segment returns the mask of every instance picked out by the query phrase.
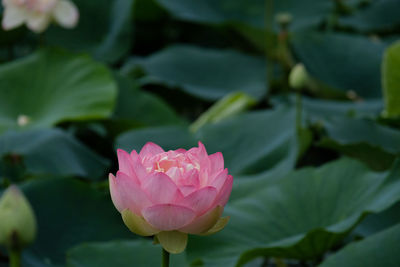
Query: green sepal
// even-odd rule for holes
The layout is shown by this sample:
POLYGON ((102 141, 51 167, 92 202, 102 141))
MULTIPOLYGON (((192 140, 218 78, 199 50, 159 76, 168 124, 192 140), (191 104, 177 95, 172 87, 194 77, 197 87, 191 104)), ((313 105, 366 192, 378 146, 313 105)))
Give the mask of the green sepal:
POLYGON ((200 234, 204 236, 214 234, 220 231, 226 226, 229 221, 230 217, 222 217, 224 218, 220 218, 217 222, 212 228, 205 232, 200 234))
POLYGON ((151 226, 151 225, 144 220, 144 218, 135 214, 128 209, 124 209, 121 214, 123 221, 130 231, 138 235, 143 236, 151 236, 156 234, 160 231, 151 226))
POLYGON ((154 235, 153 242, 154 245, 160 244, 159 239, 158 241, 157 235, 154 235))
POLYGON ((176 231, 164 231, 157 234, 157 238, 163 248, 167 251, 172 254, 178 254, 184 251, 187 245, 188 235, 185 233, 180 232, 176 231))

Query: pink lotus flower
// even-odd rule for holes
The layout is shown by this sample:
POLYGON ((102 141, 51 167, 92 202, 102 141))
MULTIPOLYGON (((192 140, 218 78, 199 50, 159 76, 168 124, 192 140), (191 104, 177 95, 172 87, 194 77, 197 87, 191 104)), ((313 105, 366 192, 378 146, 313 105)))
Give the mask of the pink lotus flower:
POLYGON ((156 238, 167 251, 173 253, 180 253, 185 249, 187 242, 187 234, 205 235, 214 233, 222 229, 227 223, 229 218, 220 218, 232 190, 233 178, 224 167, 223 155, 219 152, 208 156, 203 144, 199 141, 199 147, 195 147, 187 151, 183 149, 165 152, 162 148, 153 143, 147 143, 138 154, 134 149, 130 154, 119 148, 118 153, 119 170, 115 178, 111 173, 109 179, 111 197, 115 206, 122 215, 124 222, 131 231, 139 235, 146 236, 156 235, 156 238))
POLYGON ((79 15, 78 10, 72 1, 67 0, 2 0, 4 11, 2 23, 3 30, 10 30, 20 26, 26 22, 27 27, 33 31, 38 33, 44 31, 48 26, 52 20, 55 20, 57 23, 66 28, 73 28, 77 24, 79 15))

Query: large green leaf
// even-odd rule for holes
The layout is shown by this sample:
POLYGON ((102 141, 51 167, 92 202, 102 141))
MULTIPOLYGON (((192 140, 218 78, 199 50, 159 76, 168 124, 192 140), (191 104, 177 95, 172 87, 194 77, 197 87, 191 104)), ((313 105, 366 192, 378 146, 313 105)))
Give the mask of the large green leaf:
POLYGON ((82 182, 72 179, 49 179, 30 182, 22 186, 24 192, 32 205, 37 217, 38 227, 38 234, 35 243, 27 249, 25 254, 26 266, 32 266, 30 262, 45 262, 55 264, 60 264, 64 262, 67 250, 72 247, 82 242, 99 241, 106 241, 114 239, 129 238, 134 238, 134 236, 124 225, 118 211, 114 208, 109 195, 102 193, 88 185, 82 182))
MULTIPOLYGON (((189 240, 188 255, 191 260, 201 259, 206 267, 219 266, 240 266, 254 258, 262 256, 267 257, 278 257, 302 259, 314 259, 322 255, 338 242, 369 212, 379 212, 389 207, 400 199, 400 164, 396 165, 390 173, 376 173, 369 170, 363 165, 356 161, 347 159, 342 159, 323 166, 317 169, 308 168, 297 171, 279 180, 275 185, 267 184, 251 195, 231 202, 224 212, 231 217, 229 223, 220 233, 206 237, 193 237, 189 240)), ((234 191, 241 191, 240 187, 234 185, 234 191)))
POLYGON ((319 120, 328 118, 348 116, 355 117, 367 117, 374 118, 378 117, 383 108, 383 104, 381 100, 370 100, 357 102, 347 101, 324 100, 322 99, 314 99, 306 97, 302 97, 302 106, 305 112, 307 117, 313 120, 319 120))
POLYGON ((108 160, 101 157, 86 147, 72 136, 58 129, 47 129, 45 130, 37 130, 22 132, 8 132, 0 136, 0 157, 10 154, 15 155, 22 156, 24 165, 26 167, 29 174, 52 174, 64 176, 69 175, 74 175, 86 177, 92 179, 96 179, 105 174, 105 170, 109 164, 108 160))
POLYGON ((385 104, 385 108, 384 115, 391 117, 400 117, 400 79, 399 75, 400 65, 400 41, 391 46, 386 50, 384 58, 382 71, 383 79, 383 84, 385 104))
POLYGON ((385 44, 373 41, 361 36, 355 35, 332 33, 300 32, 293 36, 291 41, 294 51, 300 62, 304 64, 311 75, 322 82, 330 86, 343 92, 347 92, 352 91, 362 98, 380 98, 382 94, 381 91, 381 81, 380 68, 385 44))
POLYGON ((365 32, 369 32, 383 30, 393 30, 400 25, 400 18, 398 15, 400 11, 400 2, 397 0, 381 0, 377 1, 370 1, 371 3, 369 7, 357 11, 354 15, 350 16, 344 17, 339 20, 341 25, 354 28, 359 31, 365 32))
POLYGON ((116 79, 118 84, 118 97, 111 123, 112 130, 115 131, 115 128, 120 128, 124 129, 128 128, 148 126, 157 126, 178 124, 182 125, 184 122, 171 107, 160 98, 153 94, 140 89, 136 83, 129 79, 120 75, 116 75, 116 79))
MULTIPOLYGON (((321 123, 326 120, 339 117, 364 118, 376 119, 380 115, 383 108, 383 101, 380 99, 371 99, 363 101, 345 101, 313 98, 302 95, 300 99, 300 104, 302 108, 304 120, 313 123, 321 123)), ((293 106, 297 104, 298 98, 294 95, 287 96, 279 96, 271 98, 274 106, 278 106, 284 104, 293 106)))
POLYGON ((73 0, 79 9, 80 15, 79 22, 76 28, 72 29, 64 29, 58 26, 54 26, 46 32, 45 39, 49 44, 62 46, 76 51, 89 52, 96 58, 108 62, 114 62, 118 60, 129 51, 132 40, 131 34, 133 23, 132 17, 135 0, 117 0, 113 1, 109 0, 88 1, 84 0, 73 0))
POLYGON ((322 139, 319 143, 319 145, 337 150, 347 155, 358 158, 362 160, 375 169, 382 170, 389 168, 393 162, 394 158, 400 154, 400 131, 384 126, 380 125, 373 121, 361 119, 354 119, 343 117, 338 117, 325 121, 324 124, 327 136, 322 139))
MULTIPOLYGON (((206 23, 214 23, 239 22, 244 23, 259 28, 264 28, 265 24, 266 0, 238 0, 234 1, 226 0, 210 0, 196 1, 174 0, 156 0, 175 16, 184 20, 206 23)), ((272 8, 272 16, 281 13, 286 12, 291 14, 293 18, 292 29, 295 29, 316 24, 333 9, 332 1, 324 0, 307 0, 303 1, 289 0, 283 1, 273 1, 272 8)))
POLYGON ((0 133, 8 129, 25 129, 49 127, 60 122, 70 120, 100 119, 110 116, 116 95, 116 86, 107 68, 86 56, 72 54, 59 50, 41 50, 25 58, 0 66, 0 133))
POLYGON ((254 26, 261 27, 264 25, 264 21, 265 1, 261 0, 241 1, 234 1, 236 2, 219 0, 215 1, 202 1, 190 2, 182 0, 173 0, 171 1, 161 0, 156 1, 170 11, 176 17, 186 20, 207 23, 221 23, 229 21, 235 21, 244 22, 254 26))
POLYGON ((359 242, 351 243, 337 253, 327 258, 328 259, 319 266, 324 267, 335 267, 339 266, 344 267, 374 267, 378 266, 393 267, 399 266, 400 260, 399 248, 400 240, 400 224, 397 225, 379 233, 369 237, 359 242))
POLYGON ((253 174, 279 167, 283 161, 289 164, 284 166, 288 171, 293 167, 296 161, 298 152, 295 122, 295 110, 284 107, 271 111, 263 111, 248 113, 221 121, 215 124, 206 125, 193 135, 185 128, 171 127, 164 127, 150 128, 130 131, 123 134, 117 138, 116 147, 128 150, 139 150, 146 142, 151 141, 157 143, 166 149, 188 148, 196 144, 196 140, 201 140, 206 146, 208 153, 222 152, 224 156, 225 164, 231 173, 238 174, 253 174))
POLYGON ((135 69, 138 65, 142 67, 147 74, 144 82, 153 83, 159 83, 164 84, 170 87, 178 87, 188 93, 207 100, 216 100, 232 92, 241 91, 246 93, 258 99, 267 93, 267 86, 265 66, 263 59, 246 55, 230 50, 224 50, 208 49, 185 45, 174 45, 143 59, 133 59, 121 70, 125 73, 128 73, 135 69))
MULTIPOLYGON (((133 266, 138 267, 161 266, 161 246, 153 244, 150 240, 137 240, 133 241, 122 241, 90 243, 79 245, 68 251, 67 264, 68 267, 89 267, 108 266, 129 267, 133 266)), ((174 267, 187 267, 188 265, 185 258, 185 253, 174 255, 170 255, 170 265, 174 267)))

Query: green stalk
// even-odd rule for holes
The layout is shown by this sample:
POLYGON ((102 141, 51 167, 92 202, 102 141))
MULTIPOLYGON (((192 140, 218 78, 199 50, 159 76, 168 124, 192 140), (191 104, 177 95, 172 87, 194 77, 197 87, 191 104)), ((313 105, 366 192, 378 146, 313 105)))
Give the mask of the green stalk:
POLYGON ((20 250, 14 249, 10 249, 9 252, 9 266, 12 267, 20 267, 21 265, 21 254, 20 250))
POLYGON ((169 267, 169 260, 170 256, 169 252, 167 252, 163 247, 162 252, 162 267, 169 267))
POLYGON ((266 73, 268 81, 268 86, 270 91, 272 88, 273 72, 274 64, 272 56, 271 56, 274 52, 275 47, 274 38, 273 28, 274 14, 273 10, 274 6, 274 0, 266 0, 265 3, 265 35, 266 33, 265 40, 265 49, 266 69, 266 73))
POLYGON ((297 91, 296 94, 296 127, 298 132, 300 132, 302 128, 302 95, 300 91, 297 91))

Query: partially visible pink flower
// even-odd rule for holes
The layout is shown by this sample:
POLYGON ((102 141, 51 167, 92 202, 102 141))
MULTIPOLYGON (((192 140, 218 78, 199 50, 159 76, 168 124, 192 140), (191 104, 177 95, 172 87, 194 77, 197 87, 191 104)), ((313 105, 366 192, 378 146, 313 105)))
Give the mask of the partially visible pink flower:
POLYGON ((63 27, 67 28, 71 28, 75 27, 78 21, 79 15, 78 9, 76 7, 71 1, 67 0, 2 0, 2 2, 4 9, 2 24, 3 30, 10 30, 18 27, 25 23, 26 23, 27 27, 33 31, 38 33, 44 31, 53 20, 54 20, 63 27))
POLYGON ((228 223, 228 218, 220 218, 232 190, 233 178, 224 167, 223 155, 219 152, 208 156, 203 144, 199 141, 199 146, 187 150, 181 149, 166 152, 160 147, 153 143, 147 143, 138 154, 135 150, 129 154, 123 150, 118 149, 119 170, 116 175, 109 175, 111 197, 115 206, 122 215, 124 222, 132 232, 144 236, 156 235, 157 239, 166 250, 172 253, 179 253, 185 249, 187 241, 187 234, 194 234, 205 235, 214 233, 222 229, 228 223))

